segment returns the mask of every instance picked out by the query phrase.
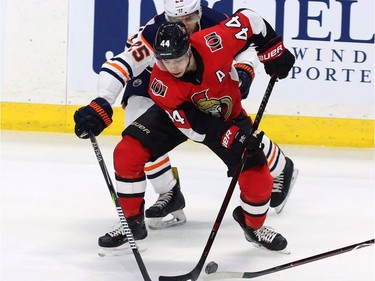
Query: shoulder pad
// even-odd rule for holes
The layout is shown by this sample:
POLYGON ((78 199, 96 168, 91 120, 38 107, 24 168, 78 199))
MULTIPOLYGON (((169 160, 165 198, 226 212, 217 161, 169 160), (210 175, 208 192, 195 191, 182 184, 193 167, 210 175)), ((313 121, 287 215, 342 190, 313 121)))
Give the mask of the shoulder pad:
POLYGON ((156 36, 157 31, 161 24, 166 21, 164 13, 163 13, 156 16, 146 24, 142 32, 141 31, 142 36, 147 43, 152 47, 156 36))
POLYGON ((201 29, 203 29, 211 27, 215 25, 228 18, 228 16, 227 15, 223 13, 212 9, 206 6, 202 6, 202 14, 200 22, 201 26, 201 29))

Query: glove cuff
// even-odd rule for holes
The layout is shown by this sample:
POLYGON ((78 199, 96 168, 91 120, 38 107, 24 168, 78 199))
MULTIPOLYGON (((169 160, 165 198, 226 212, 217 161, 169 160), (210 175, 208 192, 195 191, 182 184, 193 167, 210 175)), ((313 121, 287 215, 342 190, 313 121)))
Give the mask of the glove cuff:
POLYGON ((95 110, 102 119, 107 127, 112 123, 112 121, 111 117, 113 113, 112 109, 107 101, 103 99, 102 99, 98 98, 94 100, 88 105, 94 110, 95 110), (109 108, 109 112, 107 114, 107 110, 105 108, 105 107, 108 103, 109 108), (103 104, 98 104, 101 103, 103 104))
POLYGON ((231 126, 224 134, 222 137, 221 142, 222 146, 227 147, 225 148, 230 148, 235 139, 235 138, 237 134, 240 129, 239 127, 235 126, 231 126))
POLYGON ((249 75, 251 78, 252 81, 255 77, 255 73, 253 67, 247 64, 241 63, 235 63, 234 66, 236 69, 240 69, 244 71, 249 74, 249 75))
POLYGON ((263 63, 279 58, 284 53, 285 49, 284 45, 282 41, 282 36, 278 36, 272 39, 261 48, 258 51, 258 56, 259 60, 263 63))

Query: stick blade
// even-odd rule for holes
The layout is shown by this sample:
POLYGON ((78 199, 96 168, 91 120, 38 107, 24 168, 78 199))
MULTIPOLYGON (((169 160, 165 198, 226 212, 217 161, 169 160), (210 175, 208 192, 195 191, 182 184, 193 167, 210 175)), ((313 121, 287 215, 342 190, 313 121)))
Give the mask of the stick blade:
POLYGON ((159 281, 196 281, 198 278, 202 269, 199 262, 199 268, 198 266, 196 267, 190 272, 186 274, 177 276, 159 276, 159 281))
POLYGON ((226 279, 240 279, 244 277, 244 276, 243 272, 214 272, 216 273, 209 274, 202 279, 205 281, 219 280, 226 279))
POLYGON ((195 277, 194 279, 191 273, 188 273, 188 274, 176 276, 159 276, 159 281, 193 281, 197 280, 195 277))

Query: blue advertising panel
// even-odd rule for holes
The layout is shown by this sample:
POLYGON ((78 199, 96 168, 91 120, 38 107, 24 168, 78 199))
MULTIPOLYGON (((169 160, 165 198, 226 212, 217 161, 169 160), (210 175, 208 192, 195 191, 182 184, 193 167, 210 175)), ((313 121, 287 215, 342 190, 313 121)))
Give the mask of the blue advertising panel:
MULTIPOLYGON (((283 94, 273 96, 273 103, 268 106, 268 110, 274 114, 355 118, 374 118, 374 31, 373 0, 207 0, 201 4, 230 15, 239 8, 250 8, 267 20, 282 37, 285 45, 296 57, 296 62, 287 79, 289 83, 278 83, 277 88, 283 94)), ((136 32, 140 26, 145 24, 155 15, 163 12, 163 0, 82 0, 70 2, 68 74, 68 99, 70 103, 84 103, 85 98, 82 93, 89 92, 94 94, 97 83, 98 74, 103 63, 124 50, 126 40, 136 32)), ((264 73, 263 66, 259 63, 256 72, 256 78, 252 86, 251 98, 243 101, 248 111, 256 111, 257 103, 251 102, 262 97, 263 88, 268 78, 264 73)))

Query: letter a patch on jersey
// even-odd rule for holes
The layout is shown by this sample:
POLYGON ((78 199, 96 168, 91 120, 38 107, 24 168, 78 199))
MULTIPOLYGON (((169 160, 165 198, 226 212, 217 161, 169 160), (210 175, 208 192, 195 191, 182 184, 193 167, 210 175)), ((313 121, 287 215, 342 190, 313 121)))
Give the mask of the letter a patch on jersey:
POLYGON ((152 92, 155 96, 158 96, 165 97, 168 88, 167 86, 163 84, 163 82, 155 78, 154 78, 152 82, 150 87, 152 92))

